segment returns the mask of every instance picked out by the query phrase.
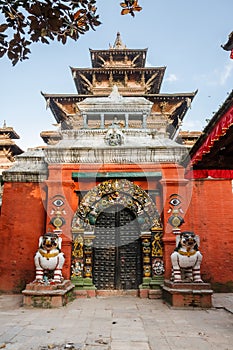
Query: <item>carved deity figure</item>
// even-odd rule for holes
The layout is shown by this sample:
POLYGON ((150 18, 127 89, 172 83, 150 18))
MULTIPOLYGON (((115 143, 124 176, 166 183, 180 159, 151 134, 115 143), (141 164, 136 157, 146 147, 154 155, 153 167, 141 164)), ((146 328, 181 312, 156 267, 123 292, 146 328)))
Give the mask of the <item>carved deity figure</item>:
POLYGON ((46 233, 39 238, 39 248, 35 255, 34 259, 36 270, 36 277, 35 282, 46 283, 61 283, 63 279, 62 274, 62 270, 65 260, 64 255, 61 251, 61 246, 62 240, 57 233, 46 233))
POLYGON ((172 278, 173 282, 190 282, 199 283, 203 282, 201 278, 200 269, 202 259, 202 255, 199 250, 198 245, 199 247, 199 237, 192 232, 185 231, 176 237, 177 241, 176 247, 174 251, 171 255, 172 269, 172 278))
POLYGON ((105 142, 107 145, 114 146, 122 145, 124 141, 124 137, 122 131, 120 130, 122 125, 121 126, 121 122, 119 122, 117 117, 114 117, 114 118, 111 125, 109 127, 107 132, 105 136, 105 142))

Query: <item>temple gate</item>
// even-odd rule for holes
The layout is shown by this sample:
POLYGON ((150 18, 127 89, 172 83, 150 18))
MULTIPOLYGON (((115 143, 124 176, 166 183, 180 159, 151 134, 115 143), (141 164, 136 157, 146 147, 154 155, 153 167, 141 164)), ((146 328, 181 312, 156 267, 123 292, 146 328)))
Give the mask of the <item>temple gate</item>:
POLYGON ((72 266, 72 276, 74 281, 90 279, 97 289, 138 289, 141 284, 146 280, 163 274, 162 230, 162 226, 159 214, 153 201, 148 194, 137 185, 130 181, 125 179, 113 179, 102 182, 87 193, 83 198, 73 219, 72 226, 73 239, 72 266), (159 238, 154 235, 159 233, 159 238), (156 265, 157 269, 151 269, 156 265))
POLYGON ((121 206, 117 205, 109 208, 98 216, 95 229, 95 238, 93 244, 93 282, 97 289, 137 289, 142 281, 142 264, 139 238, 140 236, 139 228, 135 220, 135 217, 131 211, 121 206))

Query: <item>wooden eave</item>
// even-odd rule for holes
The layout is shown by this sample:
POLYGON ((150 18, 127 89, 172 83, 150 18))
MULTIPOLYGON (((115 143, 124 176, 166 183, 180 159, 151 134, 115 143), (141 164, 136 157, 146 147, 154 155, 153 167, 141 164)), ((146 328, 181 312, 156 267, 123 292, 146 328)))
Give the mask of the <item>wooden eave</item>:
POLYGON ((77 102, 78 100, 82 101, 85 98, 89 97, 93 97, 93 95, 86 96, 88 95, 84 94, 76 94, 78 93, 72 94, 53 94, 41 93, 47 102, 51 99, 58 100, 56 101, 63 102, 61 101, 68 102, 77 102))
POLYGON ((61 105, 66 104, 72 105, 82 101, 83 100, 88 97, 93 97, 93 95, 88 95, 68 94, 48 94, 42 93, 42 94, 46 101, 46 106, 51 109, 52 114, 54 115, 55 119, 58 123, 66 119, 67 114, 61 106, 61 105))
POLYGON ((219 109, 212 118, 204 129, 202 134, 191 149, 189 153, 189 157, 186 158, 183 163, 186 166, 193 166, 193 169, 233 169, 233 125, 228 116, 229 112, 231 115, 231 119, 233 116, 233 89, 228 97, 219 109), (224 129, 222 126, 223 120, 229 121, 228 126, 224 129), (204 150, 204 146, 208 143, 210 148, 204 150), (212 137, 212 140, 209 139, 212 137))
POLYGON ((137 65, 140 67, 145 67, 146 58, 147 54, 147 48, 145 49, 126 49, 128 48, 122 49, 117 49, 111 48, 113 49, 103 50, 97 50, 89 49, 90 54, 91 58, 92 67, 95 68, 99 67, 99 62, 98 56, 103 56, 101 57, 108 59, 112 54, 112 57, 123 56, 127 55, 128 56, 133 58, 139 55, 138 59, 137 60, 137 65))
POLYGON ((210 152, 203 155, 201 161, 196 164, 192 165, 194 170, 201 169, 208 169, 210 170, 215 169, 219 169, 224 170, 229 169, 233 170, 233 126, 229 127, 229 128, 224 136, 220 137, 218 141, 215 141, 212 147, 210 152))
MULTIPOLYGON (((179 125, 180 121, 182 121, 188 109, 187 99, 190 99, 191 103, 197 92, 191 92, 192 93, 160 94, 144 94, 139 96, 145 98, 156 104, 160 104, 162 102, 166 102, 174 104, 177 104, 177 106, 170 117, 171 121, 170 128, 168 132, 171 137, 173 137, 179 125)), ((68 105, 72 106, 80 102, 86 98, 96 98, 96 95, 85 95, 73 94, 69 95, 65 94, 43 94, 46 101, 48 107, 50 107, 53 114, 58 124, 59 123, 67 119, 69 113, 65 109, 64 105, 68 105)), ((109 94, 102 94, 97 97, 107 97, 109 94)), ((132 97, 132 95, 127 94, 123 97, 132 97)))
POLYGON ((58 123, 65 119, 66 115, 66 114, 63 110, 63 109, 59 107, 55 100, 52 99, 51 101, 50 99, 49 106, 52 112, 55 117, 55 118, 58 123))
POLYGON ((165 93, 153 94, 149 94, 141 95, 144 97, 152 101, 153 102, 158 101, 162 102, 165 101, 172 101, 170 100, 177 101, 182 101, 188 99, 186 98, 190 98, 191 100, 191 102, 197 93, 197 91, 193 91, 195 92, 181 93, 165 93))
POLYGON ((197 91, 189 93, 164 94, 152 94, 144 95, 142 96, 148 99, 152 102, 155 103, 170 102, 177 103, 177 106, 172 113, 169 118, 171 122, 168 127, 167 131, 171 139, 172 138, 174 137, 178 128, 180 124, 183 120, 187 111, 190 106, 189 105, 193 100, 195 96, 197 93, 197 91))
POLYGON ((6 140, 0 139, 0 150, 7 150, 11 151, 11 152, 13 156, 22 154, 24 151, 12 141, 11 142, 6 140))
POLYGON ((15 155, 19 155, 25 152, 20 148, 20 147, 15 144, 16 145, 14 145, 11 147, 12 153, 15 157, 15 155))
POLYGON ((12 127, 2 127, 4 128, 0 128, 0 135, 6 135, 11 139, 20 139, 20 136, 16 133, 12 127))
POLYGON ((40 134, 40 136, 46 144, 50 144, 51 142, 51 140, 55 143, 60 140, 61 140, 61 133, 60 133, 57 131, 42 131, 40 134))
POLYGON ((221 45, 222 48, 227 51, 232 51, 233 49, 233 30, 229 35, 228 37, 228 41, 223 45, 221 45))
POLYGON ((202 133, 201 131, 190 131, 180 130, 178 135, 175 141, 180 144, 182 144, 189 148, 193 147, 193 146, 202 133))
POLYGON ((71 67, 73 77, 77 91, 81 94, 85 94, 86 89, 83 85, 82 78, 81 80, 80 74, 90 78, 90 80, 93 75, 93 73, 98 74, 106 74, 104 75, 110 74, 111 71, 113 74, 123 72, 130 74, 131 73, 135 74, 144 73, 147 75, 147 79, 149 79, 153 74, 157 73, 157 75, 152 86, 150 90, 150 93, 154 93, 155 94, 159 93, 163 79, 166 68, 167 67, 158 67, 136 68, 129 67, 113 68, 112 67, 106 68, 73 68, 71 67))

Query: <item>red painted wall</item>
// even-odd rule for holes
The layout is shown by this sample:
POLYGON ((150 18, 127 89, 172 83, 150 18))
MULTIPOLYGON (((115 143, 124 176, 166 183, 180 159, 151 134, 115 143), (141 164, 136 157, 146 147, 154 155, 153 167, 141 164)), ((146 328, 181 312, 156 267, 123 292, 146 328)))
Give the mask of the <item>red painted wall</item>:
POLYGON ((233 204, 232 181, 219 179, 203 179, 192 181, 192 197, 187 215, 189 222, 189 229, 193 231, 200 236, 200 250, 203 254, 202 271, 203 279, 212 283, 213 287, 217 290, 228 291, 233 291, 233 204))
MULTIPOLYGON (((200 250, 203 254, 202 273, 203 279, 212 283, 212 287, 224 290, 233 290, 233 227, 232 223, 233 211, 233 197, 231 180, 214 180, 210 179, 189 181, 184 179, 184 169, 174 164, 153 165, 149 164, 142 167, 134 164, 124 165, 104 165, 96 166, 86 164, 81 166, 81 171, 122 171, 127 172, 144 171, 161 171, 163 177, 161 181, 139 180, 133 182, 145 189, 154 190, 160 188, 162 193, 162 197, 158 208, 164 220, 164 257, 166 272, 164 277, 169 278, 171 273, 170 253, 175 249, 175 237, 172 233, 172 227, 168 224, 169 212, 169 196, 177 192, 181 197, 183 214, 185 222, 180 229, 185 230, 191 230, 200 236, 201 241, 200 250)), ((70 278, 71 242, 71 222, 78 205, 78 199, 75 191, 89 190, 97 184, 95 181, 86 180, 81 183, 73 182, 71 178, 72 172, 80 170, 78 165, 68 165, 58 166, 54 165, 49 167, 49 177, 44 185, 31 183, 5 183, 0 225, 0 245, 1 249, 0 262, 0 291, 21 291, 25 284, 34 280, 35 272, 33 257, 38 248, 38 239, 48 228, 52 229, 50 222, 52 209, 52 199, 58 194, 65 197, 65 224, 62 228, 63 232, 63 243, 62 250, 65 254, 66 260, 63 272, 65 278, 70 278)))
POLYGON ((0 291, 18 292, 24 287, 26 283, 33 281, 35 276, 34 259, 34 255, 38 247, 38 239, 40 235, 44 233, 45 223, 45 211, 44 204, 46 188, 41 185, 32 183, 4 183, 4 190, 0 226, 0 245, 1 249, 0 260, 0 291))

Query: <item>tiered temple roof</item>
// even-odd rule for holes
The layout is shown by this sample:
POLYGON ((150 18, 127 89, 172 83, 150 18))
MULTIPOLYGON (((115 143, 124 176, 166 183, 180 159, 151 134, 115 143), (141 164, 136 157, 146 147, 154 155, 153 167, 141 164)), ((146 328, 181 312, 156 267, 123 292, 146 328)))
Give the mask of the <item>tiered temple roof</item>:
MULTIPOLYGON (((77 94, 43 94, 47 104, 50 108, 61 130, 76 128, 81 129, 86 127, 91 128, 97 128, 104 125, 99 115, 99 120, 95 122, 96 115, 91 123, 91 115, 89 114, 88 123, 85 122, 86 118, 83 113, 79 108, 79 104, 85 99, 91 99, 99 97, 109 97, 115 85, 119 94, 124 98, 137 97, 144 98, 152 103, 151 111, 147 117, 146 125, 142 123, 131 123, 131 127, 137 128, 139 124, 148 129, 156 129, 156 121, 160 118, 166 121, 166 131, 170 139, 174 139, 185 115, 196 93, 197 92, 185 93, 178 93, 172 94, 160 93, 160 90, 165 71, 165 67, 145 67, 146 61, 147 49, 128 49, 123 43, 118 32, 114 45, 105 50, 90 50, 92 68, 71 68, 72 75, 77 89, 77 94), (72 122, 76 119, 76 123, 72 122)), ((59 132, 53 132, 45 131, 40 134, 46 143, 55 143, 59 138, 59 132)), ((135 118, 131 114, 131 119, 135 118)))
POLYGON ((20 138, 18 134, 16 133, 12 127, 8 127, 4 121, 3 127, 0 128, 0 175, 1 175, 3 171, 9 168, 15 160, 15 156, 19 155, 19 154, 23 153, 22 149, 16 145, 13 139, 18 139, 20 138))

